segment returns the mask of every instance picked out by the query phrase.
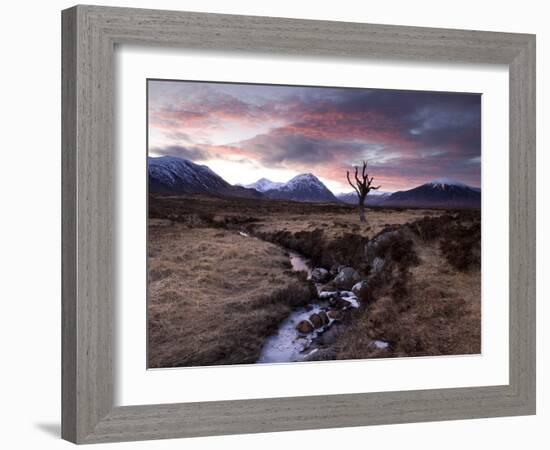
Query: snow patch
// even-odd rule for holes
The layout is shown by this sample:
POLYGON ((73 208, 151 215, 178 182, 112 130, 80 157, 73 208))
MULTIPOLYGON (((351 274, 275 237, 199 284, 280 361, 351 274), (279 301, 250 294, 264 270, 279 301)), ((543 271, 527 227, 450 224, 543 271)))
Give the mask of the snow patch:
POLYGON ((351 307, 355 308, 359 308, 359 300, 358 298, 353 292, 349 291, 342 291, 340 294, 344 300, 348 301, 351 305, 351 307))
POLYGON ((386 349, 389 347, 389 343, 379 340, 375 340, 374 342, 373 340, 373 345, 378 349, 386 349))
POLYGON ((463 187, 468 187, 466 184, 456 180, 452 179, 444 178, 440 178, 442 179, 437 179, 425 184, 431 185, 432 187, 444 189, 448 186, 463 187))
POLYGON ((261 178, 255 182, 247 185, 243 186, 247 188, 251 188, 255 189, 260 192, 265 192, 269 190, 276 189, 284 185, 286 183, 280 182, 275 182, 270 180, 266 178, 261 178))

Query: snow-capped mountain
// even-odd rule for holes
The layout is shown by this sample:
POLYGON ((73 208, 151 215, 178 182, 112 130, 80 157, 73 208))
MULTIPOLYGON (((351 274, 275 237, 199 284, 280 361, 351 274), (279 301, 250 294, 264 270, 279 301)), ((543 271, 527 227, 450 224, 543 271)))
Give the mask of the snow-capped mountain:
MULTIPOLYGON (((381 204, 381 203, 392 194, 388 192, 376 190, 370 191, 365 200, 365 205, 369 206, 373 206, 381 204)), ((337 198, 341 201, 350 204, 356 205, 358 202, 358 197, 356 192, 351 192, 347 193, 342 193, 337 195, 337 198)))
POLYGON ((261 178, 255 182, 247 185, 243 186, 247 188, 255 189, 260 192, 265 192, 269 190, 276 189, 284 185, 286 183, 272 181, 266 178, 261 178))
MULTIPOLYGON (((317 177, 310 173, 301 174, 284 183, 279 183, 263 178, 252 184, 245 187, 231 185, 207 166, 197 164, 185 159, 168 156, 148 159, 149 192, 196 193, 236 197, 259 198, 308 202, 343 202, 355 205, 358 197, 355 192, 340 194, 336 197, 317 177)), ((379 206, 413 208, 479 208, 481 204, 481 189, 456 181, 444 179, 429 182, 410 190, 391 193, 374 190, 368 194, 365 202, 367 206, 379 206)))
POLYGON ((338 200, 330 190, 316 177, 310 173, 298 175, 282 185, 276 188, 265 191, 264 193, 268 198, 307 202, 338 202, 338 200))
POLYGON ((382 206, 401 207, 427 207, 450 208, 479 208, 481 205, 481 190, 457 181, 444 179, 445 180, 435 180, 406 191, 399 191, 392 194, 383 201, 382 206))
POLYGON ((148 158, 148 168, 149 192, 164 192, 197 193, 242 197, 261 197, 260 193, 253 189, 248 189, 243 187, 231 185, 205 165, 199 165, 185 159, 169 156, 155 157, 148 158))

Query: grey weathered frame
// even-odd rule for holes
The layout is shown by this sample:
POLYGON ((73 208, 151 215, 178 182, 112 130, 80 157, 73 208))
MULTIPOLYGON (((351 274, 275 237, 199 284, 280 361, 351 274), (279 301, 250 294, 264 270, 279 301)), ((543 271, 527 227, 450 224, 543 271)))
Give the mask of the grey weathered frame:
POLYGON ((535 41, 534 35, 336 22, 87 6, 76 6, 62 12, 62 123, 62 204, 63 208, 62 285, 62 437, 73 442, 82 443, 262 432, 531 414, 535 413, 535 41), (510 385, 431 390, 159 405, 113 406, 112 333, 114 283, 112 250, 113 238, 113 50, 117 43, 134 43, 202 49, 361 58, 367 57, 508 65, 510 87, 510 385))

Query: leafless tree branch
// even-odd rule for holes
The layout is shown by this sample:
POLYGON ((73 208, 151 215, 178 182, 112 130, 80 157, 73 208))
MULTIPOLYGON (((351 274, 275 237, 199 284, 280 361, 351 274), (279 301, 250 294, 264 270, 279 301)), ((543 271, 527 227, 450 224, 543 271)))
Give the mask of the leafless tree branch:
POLYGON ((361 172, 361 180, 359 177, 359 170, 358 166, 354 166, 355 171, 354 172, 355 184, 351 181, 349 169, 346 173, 346 176, 349 184, 352 186, 358 197, 358 201, 360 218, 361 222, 365 222, 364 209, 364 204, 366 197, 371 190, 377 190, 382 186, 371 186, 374 179, 373 175, 369 178, 367 171, 367 161, 363 161, 361 172))

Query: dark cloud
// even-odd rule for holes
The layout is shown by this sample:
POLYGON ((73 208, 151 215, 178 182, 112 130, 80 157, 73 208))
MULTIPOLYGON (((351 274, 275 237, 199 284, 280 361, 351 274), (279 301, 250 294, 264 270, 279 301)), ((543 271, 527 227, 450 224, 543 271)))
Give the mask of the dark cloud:
POLYGON ((479 186, 481 143, 481 95, 472 94, 389 90, 336 88, 279 87, 256 85, 232 85, 200 83, 171 83, 181 90, 178 95, 164 98, 160 93, 150 109, 150 126, 163 132, 166 139, 186 146, 174 145, 152 149, 156 154, 169 154, 206 162, 210 158, 239 157, 257 162, 260 166, 312 171, 325 174, 327 178, 340 180, 343 169, 363 159, 370 159, 372 168, 391 183, 438 178, 455 178, 479 186), (236 142, 210 145, 208 138, 221 130, 255 129, 262 129, 255 135, 246 137, 236 142))
POLYGON ((211 154, 207 150, 196 147, 187 147, 176 145, 161 147, 156 147, 151 149, 152 152, 158 155, 167 156, 174 156, 186 159, 195 160, 206 160, 210 158, 211 154))
POLYGON ((247 141, 239 142, 239 146, 254 155, 265 165, 288 166, 294 163, 312 164, 317 165, 331 163, 345 155, 348 159, 361 152, 365 146, 361 144, 309 137, 302 134, 295 134, 287 133, 285 129, 281 127, 268 134, 259 135, 247 141))
POLYGON ((304 126, 323 125, 323 119, 336 115, 343 120, 337 125, 347 131, 356 125, 352 130, 368 138, 368 133, 386 131, 392 133, 393 137, 432 146, 452 146, 456 143, 461 147, 472 147, 479 152, 481 137, 480 133, 481 113, 481 96, 473 94, 439 93, 407 91, 348 89, 337 89, 328 96, 329 101, 323 100, 320 95, 315 96, 312 105, 303 104, 306 116, 312 118, 303 122, 304 126))

